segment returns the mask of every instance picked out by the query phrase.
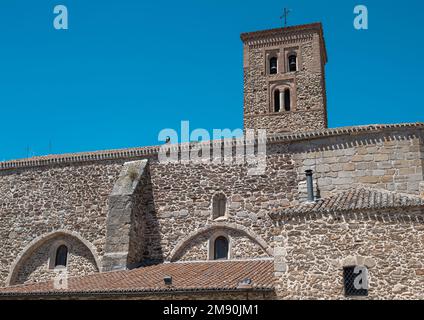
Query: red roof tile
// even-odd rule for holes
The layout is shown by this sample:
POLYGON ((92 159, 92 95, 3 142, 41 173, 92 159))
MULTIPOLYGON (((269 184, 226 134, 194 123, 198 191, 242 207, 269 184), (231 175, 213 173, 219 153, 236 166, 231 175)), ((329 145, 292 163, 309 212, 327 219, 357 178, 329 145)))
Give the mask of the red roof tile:
POLYGON ((274 217, 289 214, 322 213, 341 212, 361 210, 365 211, 370 210, 402 208, 424 207, 424 199, 418 196, 414 195, 400 193, 379 189, 375 189, 370 187, 362 186, 360 187, 340 192, 323 199, 320 199, 313 203, 304 203, 300 205, 286 208, 276 214, 272 214, 274 217))
POLYGON ((243 291, 243 288, 239 286, 240 282, 247 278, 252 279, 252 290, 263 291, 271 291, 273 287, 273 260, 251 260, 249 261, 199 262, 183 263, 170 263, 130 270, 102 273, 68 279, 68 290, 59 290, 54 288, 53 281, 30 284, 4 288, 0 288, 0 298, 6 296, 49 295, 49 296, 60 295, 97 294, 154 293, 202 291, 243 291), (172 276, 172 286, 165 285, 164 280, 166 276, 172 276))

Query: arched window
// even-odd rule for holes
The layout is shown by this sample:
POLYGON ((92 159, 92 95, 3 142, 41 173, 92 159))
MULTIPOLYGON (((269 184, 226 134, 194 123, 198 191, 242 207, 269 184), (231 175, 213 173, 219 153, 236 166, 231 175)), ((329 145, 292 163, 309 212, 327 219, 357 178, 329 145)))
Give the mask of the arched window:
POLYGON ((279 91, 278 89, 274 91, 274 112, 280 112, 281 108, 280 97, 280 89, 279 91))
POLYGON ((270 57, 269 63, 270 69, 269 73, 272 74, 270 75, 277 74, 278 70, 278 61, 277 57, 273 57, 271 59, 270 57))
POLYGON ((291 109, 291 102, 290 89, 286 89, 284 92, 284 107, 285 111, 290 111, 291 109))
POLYGON ((228 259, 228 255, 229 247, 228 241, 225 237, 221 236, 217 238, 216 237, 214 244, 214 260, 226 260, 228 259))
POLYGON ((67 263, 68 248, 64 245, 60 245, 62 246, 59 246, 56 252, 55 265, 55 267, 66 267, 67 263))
POLYGON ((290 56, 289 54, 288 60, 289 72, 293 72, 297 71, 297 56, 295 54, 291 54, 290 56))
POLYGON ((224 217, 226 213, 226 206, 227 200, 224 194, 218 194, 214 196, 213 201, 213 219, 218 219, 216 218, 224 217))

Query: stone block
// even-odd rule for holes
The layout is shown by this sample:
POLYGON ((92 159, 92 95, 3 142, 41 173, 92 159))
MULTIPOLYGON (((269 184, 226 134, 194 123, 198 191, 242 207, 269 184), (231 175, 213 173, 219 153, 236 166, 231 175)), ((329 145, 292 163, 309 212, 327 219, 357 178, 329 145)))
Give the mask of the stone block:
POLYGON ((379 177, 369 176, 365 176, 367 177, 360 177, 359 180, 360 183, 370 184, 374 184, 379 182, 380 181, 379 177))

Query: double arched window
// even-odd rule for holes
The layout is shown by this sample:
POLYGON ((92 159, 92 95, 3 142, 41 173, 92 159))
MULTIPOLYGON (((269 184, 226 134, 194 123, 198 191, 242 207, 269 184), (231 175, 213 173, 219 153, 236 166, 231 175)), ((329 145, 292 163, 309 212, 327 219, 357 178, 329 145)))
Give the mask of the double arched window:
POLYGON ((57 249, 56 251, 55 262, 55 267, 66 267, 67 265, 68 248, 64 245, 60 245, 57 249))
POLYGON ((281 112, 283 107, 285 111, 291 111, 291 92, 289 88, 287 88, 283 90, 277 89, 274 92, 274 113, 281 112))

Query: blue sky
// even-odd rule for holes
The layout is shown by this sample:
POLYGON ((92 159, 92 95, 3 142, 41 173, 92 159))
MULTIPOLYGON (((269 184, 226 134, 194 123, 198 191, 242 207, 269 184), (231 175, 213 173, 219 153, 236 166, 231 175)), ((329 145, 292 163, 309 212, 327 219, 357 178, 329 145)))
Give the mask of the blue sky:
POLYGON ((285 7, 291 8, 290 25, 321 21, 324 25, 328 52, 327 81, 329 125, 335 127, 362 124, 424 121, 422 91, 424 70, 422 24, 423 1, 406 0, 402 2, 374 0, 354 1, 270 0, 204 0, 156 1, 124 0, 117 1, 83 0, 32 1, 1 0, 0 5, 0 106, 1 110, 0 143, 0 161, 37 155, 132 147, 158 144, 159 131, 167 127, 179 130, 181 121, 189 120, 191 129, 241 128, 243 124, 243 98, 242 45, 238 35, 243 32, 279 27, 281 11, 285 7), (353 7, 359 4, 367 5, 369 12, 369 31, 358 31, 353 28, 353 7), (69 11, 69 30, 54 30, 53 25, 53 7, 59 4, 66 5, 69 11))

